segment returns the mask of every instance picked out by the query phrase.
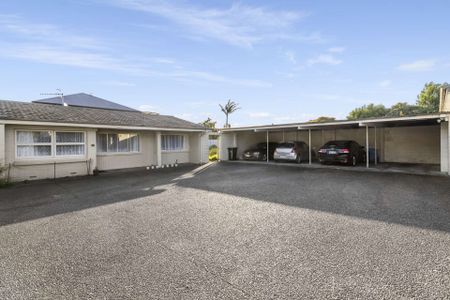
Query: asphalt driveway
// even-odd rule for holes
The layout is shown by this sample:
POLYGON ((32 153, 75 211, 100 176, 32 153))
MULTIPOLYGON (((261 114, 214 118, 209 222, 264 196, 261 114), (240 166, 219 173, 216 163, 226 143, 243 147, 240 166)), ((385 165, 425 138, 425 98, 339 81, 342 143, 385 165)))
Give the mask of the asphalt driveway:
POLYGON ((354 172, 320 169, 303 169, 280 166, 223 164, 211 167, 197 174, 191 172, 195 167, 107 174, 101 176, 23 184, 0 190, 0 299, 61 298, 204 299, 357 298, 409 298, 426 299, 450 297, 450 179, 446 177, 354 172))

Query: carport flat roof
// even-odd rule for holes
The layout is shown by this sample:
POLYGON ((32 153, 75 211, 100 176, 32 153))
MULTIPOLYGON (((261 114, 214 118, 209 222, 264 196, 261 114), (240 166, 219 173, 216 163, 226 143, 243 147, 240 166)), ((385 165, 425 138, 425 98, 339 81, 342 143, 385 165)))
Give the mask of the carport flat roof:
POLYGON ((351 128, 357 128, 362 126, 379 127, 413 126, 437 124, 436 120, 444 120, 448 121, 450 114, 439 113, 437 114, 419 115, 415 116, 401 117, 394 117, 376 118, 353 120, 339 120, 330 122, 316 123, 306 122, 298 123, 278 124, 266 125, 250 126, 230 128, 224 128, 219 131, 223 132, 250 131, 263 131, 270 130, 268 131, 287 130, 322 129, 351 128))

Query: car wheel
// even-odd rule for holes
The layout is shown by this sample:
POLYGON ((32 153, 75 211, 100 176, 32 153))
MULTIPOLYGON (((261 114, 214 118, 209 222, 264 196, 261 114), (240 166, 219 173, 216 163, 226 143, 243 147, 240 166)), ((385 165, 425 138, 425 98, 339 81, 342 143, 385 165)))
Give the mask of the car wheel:
POLYGON ((356 166, 357 164, 357 160, 356 156, 352 156, 351 160, 351 164, 352 166, 356 166))
POLYGON ((299 164, 300 164, 302 160, 300 155, 297 155, 296 159, 296 163, 299 164))

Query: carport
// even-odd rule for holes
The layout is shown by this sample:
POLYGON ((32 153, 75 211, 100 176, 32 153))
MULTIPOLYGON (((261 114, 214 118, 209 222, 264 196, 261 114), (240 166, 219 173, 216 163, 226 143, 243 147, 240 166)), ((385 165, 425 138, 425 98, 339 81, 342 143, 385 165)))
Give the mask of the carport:
POLYGON ((295 123, 289 124, 256 126, 222 129, 221 134, 221 160, 227 160, 226 147, 238 147, 238 158, 242 156, 243 151, 256 143, 263 142, 304 141, 309 145, 310 157, 309 164, 314 164, 312 153, 317 151, 322 145, 331 140, 354 140, 365 147, 367 157, 371 157, 366 162, 365 168, 376 168, 385 169, 393 165, 397 168, 404 168, 413 172, 415 166, 422 169, 427 169, 449 173, 449 148, 450 132, 448 124, 448 114, 433 114, 419 116, 337 121, 322 123, 295 123))

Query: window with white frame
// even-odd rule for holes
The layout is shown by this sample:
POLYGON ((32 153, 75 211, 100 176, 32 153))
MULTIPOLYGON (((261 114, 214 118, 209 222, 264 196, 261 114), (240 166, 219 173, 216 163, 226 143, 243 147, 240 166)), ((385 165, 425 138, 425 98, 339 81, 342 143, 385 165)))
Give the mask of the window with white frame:
POLYGON ((56 131, 18 130, 16 133, 16 156, 19 158, 48 158, 55 157, 78 156, 85 156, 85 132, 56 131))
POLYGON ((97 136, 97 153, 134 153, 139 152, 140 143, 139 139, 139 135, 135 133, 98 133, 97 136))
POLYGON ((56 156, 80 156, 85 154, 85 137, 84 132, 55 132, 56 140, 56 156))
POLYGON ((17 157, 22 158, 45 157, 52 157, 52 131, 16 131, 16 151, 17 157))
POLYGON ((161 150, 164 151, 181 151, 186 150, 185 136, 183 135, 161 135, 161 150))

